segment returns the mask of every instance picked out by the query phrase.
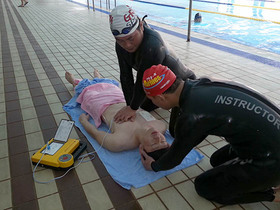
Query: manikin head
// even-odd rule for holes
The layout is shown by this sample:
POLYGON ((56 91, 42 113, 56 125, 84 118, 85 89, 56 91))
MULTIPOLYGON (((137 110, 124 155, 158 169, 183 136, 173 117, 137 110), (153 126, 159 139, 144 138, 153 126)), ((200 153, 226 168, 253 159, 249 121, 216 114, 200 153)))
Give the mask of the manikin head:
POLYGON ((138 48, 142 42, 143 38, 143 32, 144 30, 143 23, 135 13, 135 12, 132 8, 127 5, 119 5, 112 10, 109 16, 110 27, 111 31, 115 38, 117 43, 124 49, 128 52, 131 53, 135 52, 138 48))
POLYGON ((156 160, 163 154, 168 150, 170 145, 168 144, 164 135, 159 131, 152 127, 149 127, 145 129, 140 138, 140 141, 142 145, 144 150, 146 151, 148 155, 152 157, 156 160))

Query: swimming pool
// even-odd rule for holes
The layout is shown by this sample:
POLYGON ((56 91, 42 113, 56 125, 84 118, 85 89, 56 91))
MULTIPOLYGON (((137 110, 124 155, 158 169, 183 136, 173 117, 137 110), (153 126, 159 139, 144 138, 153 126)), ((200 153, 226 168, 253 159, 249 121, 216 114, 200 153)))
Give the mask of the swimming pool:
MULTIPOLYGON (((239 43, 261 49, 280 54, 280 1, 266 0, 193 0, 193 12, 192 16, 193 18, 196 12, 200 12, 202 16, 202 23, 192 23, 192 31, 239 43)), ((125 4, 132 6, 140 17, 148 14, 148 19, 167 24, 187 30, 188 24, 189 1, 183 0, 173 0, 172 2, 167 0, 116 0, 116 5, 125 4)), ((101 0, 101 8, 106 8, 105 4, 109 1, 101 0)), ((96 7, 100 7, 100 1, 96 0, 95 5, 96 7)), ((114 0, 110 1, 111 8, 114 8, 114 0)), ((86 0, 74 0, 77 1, 84 1, 86 4, 86 0)))

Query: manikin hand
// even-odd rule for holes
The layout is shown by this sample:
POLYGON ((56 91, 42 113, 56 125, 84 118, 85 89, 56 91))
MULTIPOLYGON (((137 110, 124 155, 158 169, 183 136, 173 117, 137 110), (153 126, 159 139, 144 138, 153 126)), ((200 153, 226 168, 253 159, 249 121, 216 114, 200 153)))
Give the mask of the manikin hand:
POLYGON ((118 111, 114 117, 114 121, 117 123, 122 123, 127 121, 131 121, 133 122, 135 120, 136 116, 136 110, 131 109, 130 106, 125 106, 127 107, 124 107, 118 111))
POLYGON ((88 114, 86 114, 82 113, 79 118, 79 120, 82 125, 86 122, 88 122, 88 121, 90 117, 88 114))
POLYGON ((141 157, 141 159, 142 163, 146 170, 152 170, 151 165, 151 163, 155 161, 155 160, 146 153, 144 149, 142 144, 139 145, 139 150, 141 157))

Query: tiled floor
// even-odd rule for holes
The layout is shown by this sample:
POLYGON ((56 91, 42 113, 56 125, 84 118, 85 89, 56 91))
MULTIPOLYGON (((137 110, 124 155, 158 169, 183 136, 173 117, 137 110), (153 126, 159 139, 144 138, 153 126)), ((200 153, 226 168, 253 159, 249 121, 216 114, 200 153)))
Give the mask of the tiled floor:
MULTIPOLYGON (((139 189, 126 190, 117 185, 111 178, 98 157, 91 162, 84 163, 61 179, 49 184, 38 184, 34 182, 32 175, 33 166, 30 161, 31 155, 53 136, 61 119, 70 119, 61 107, 71 98, 73 93, 72 88, 64 79, 65 69, 71 72, 78 77, 90 77, 94 67, 98 69, 102 76, 119 80, 118 65, 114 48, 114 39, 109 31, 107 14, 97 11, 93 12, 85 7, 63 0, 32 0, 25 8, 18 8, 20 0, 0 0, 0 25, 1 29, 0 56, 0 136, 0 209, 111 209, 195 209, 200 210, 223 209, 280 209, 280 205, 266 202, 243 205, 225 206, 210 202, 199 197, 194 190, 193 183, 194 178, 202 172, 210 168, 209 157, 216 149, 226 144, 223 140, 217 137, 210 136, 198 146, 198 150, 204 154, 205 158, 198 164, 163 178, 149 185, 139 189)), ((192 33, 193 40, 189 43, 176 35, 161 32, 162 36, 167 40, 187 66, 194 70, 198 76, 211 76, 234 80, 250 86, 260 91, 280 106, 280 55, 274 54, 196 33, 192 33)), ((63 174, 62 172, 40 168, 36 174, 37 179, 48 180, 63 174)), ((165 29, 183 35, 185 31, 153 22, 148 20, 151 25, 161 30, 165 29)), ((154 115, 168 122, 169 112, 158 109, 154 115)), ((76 128, 71 134, 71 137, 87 141, 76 128)), ((89 144, 87 151, 94 151, 89 144)))

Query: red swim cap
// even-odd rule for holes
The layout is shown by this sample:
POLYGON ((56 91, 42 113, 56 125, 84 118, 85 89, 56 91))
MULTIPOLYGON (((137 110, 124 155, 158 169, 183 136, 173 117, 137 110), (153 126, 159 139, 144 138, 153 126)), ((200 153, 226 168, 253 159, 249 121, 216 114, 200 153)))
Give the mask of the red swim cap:
POLYGON ((154 65, 150 68, 146 70, 145 71, 143 77, 143 88, 147 96, 154 96, 159 95, 166 91, 174 82, 176 78, 176 75, 166 66, 160 64, 158 65, 154 65))

